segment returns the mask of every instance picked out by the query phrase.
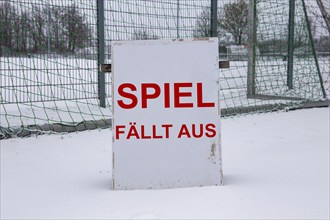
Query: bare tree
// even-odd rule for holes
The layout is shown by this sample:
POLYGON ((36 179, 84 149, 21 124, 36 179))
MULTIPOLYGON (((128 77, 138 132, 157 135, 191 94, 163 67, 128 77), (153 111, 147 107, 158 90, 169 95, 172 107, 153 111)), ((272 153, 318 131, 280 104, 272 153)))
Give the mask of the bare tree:
POLYGON ((42 48, 46 47, 46 28, 47 30, 46 23, 46 17, 48 13, 47 12, 37 7, 35 8, 34 8, 31 14, 32 18, 30 24, 29 22, 29 26, 31 42, 32 52, 39 52, 42 48))
POLYGON ((79 11, 78 6, 74 4, 67 6, 49 6, 39 7, 37 6, 28 11, 22 9, 18 11, 10 2, 0 3, 0 52, 4 51, 27 52, 44 52, 47 47, 54 52, 66 52, 75 53, 77 48, 83 48, 92 45, 92 29, 86 20, 86 17, 79 11))
POLYGON ((315 31, 315 25, 313 24, 313 20, 309 16, 307 22, 306 21, 305 17, 300 17, 302 18, 298 18, 295 23, 294 36, 294 48, 300 48, 309 44, 309 41, 313 39, 309 39, 308 29, 305 27, 307 27, 307 23, 308 22, 311 28, 312 36, 314 34, 313 31, 315 31))
POLYGON ((91 45, 92 31, 85 18, 79 11, 76 5, 72 4, 66 9, 63 15, 63 28, 64 34, 67 38, 66 47, 69 52, 74 53, 77 48, 81 48, 86 47, 91 45))
POLYGON ((12 27, 13 29, 14 42, 13 43, 13 49, 17 52, 22 52, 26 53, 28 51, 29 47, 28 43, 29 39, 29 22, 30 18, 27 12, 22 11, 20 14, 16 14, 16 16, 14 16, 14 22, 12 27))
POLYGON ((160 38, 156 35, 149 33, 147 30, 143 29, 142 30, 134 31, 132 39, 135 40, 147 40, 158 39, 160 38))
MULTIPOLYGON (((204 8, 201 13, 198 17, 196 23, 196 27, 193 33, 194 38, 198 38, 209 37, 211 36, 211 17, 210 8, 204 8)), ((230 38, 231 38, 226 31, 220 28, 219 29, 219 25, 216 26, 218 26, 217 30, 217 34, 219 41, 220 44, 226 44, 230 42, 230 38)), ((221 20, 220 19, 220 13, 218 13, 217 21, 221 20)))
POLYGON ((6 48, 12 50, 13 48, 14 31, 13 30, 14 22, 16 18, 17 14, 15 8, 8 2, 4 2, 0 4, 0 47, 2 48, 6 48))
POLYGON ((316 0, 317 3, 321 12, 322 16, 327 27, 328 33, 330 33, 330 6, 329 8, 330 4, 328 3, 325 2, 327 1, 320 0, 316 0))
POLYGON ((212 36, 211 35, 211 16, 210 9, 208 8, 204 8, 200 15, 198 17, 196 23, 196 28, 193 34, 195 38, 208 37, 212 36))
MULTIPOLYGON (((247 38, 247 33, 248 11, 248 7, 247 3, 243 0, 236 0, 236 2, 229 3, 225 4, 222 8, 220 8, 218 12, 217 25, 217 34, 220 43, 225 44, 229 43, 231 38, 233 39, 236 44, 242 44, 247 38)), ((209 8, 204 8, 200 15, 198 17, 196 23, 196 28, 194 32, 194 37, 207 37, 211 36, 211 17, 209 8)))
POLYGON ((31 19, 28 13, 23 10, 19 12, 15 7, 8 2, 0 3, 0 46, 2 51, 5 48, 10 51, 21 52, 27 52, 29 49, 29 22, 31 19))
POLYGON ((326 52, 327 54, 330 53, 330 36, 322 36, 317 40, 316 45, 317 48, 316 48, 318 52, 326 52))
POLYGON ((245 42, 247 38, 248 14, 248 5, 245 0, 235 0, 237 1, 225 4, 222 10, 220 10, 220 17, 218 21, 218 26, 232 35, 234 39, 235 43, 239 45, 245 42))
POLYGON ((64 17, 65 9, 63 6, 53 6, 48 8, 44 8, 45 14, 50 13, 46 19, 45 17, 47 24, 48 27, 49 25, 49 33, 47 33, 47 37, 50 37, 50 42, 52 51, 59 52, 61 53, 66 52, 65 42, 64 33, 63 29, 65 21, 64 17))
POLYGON ((19 52, 20 50, 19 46, 20 42, 20 18, 15 9, 15 13, 12 17, 13 21, 12 26, 12 38, 13 36, 12 48, 10 48, 16 52, 19 52))

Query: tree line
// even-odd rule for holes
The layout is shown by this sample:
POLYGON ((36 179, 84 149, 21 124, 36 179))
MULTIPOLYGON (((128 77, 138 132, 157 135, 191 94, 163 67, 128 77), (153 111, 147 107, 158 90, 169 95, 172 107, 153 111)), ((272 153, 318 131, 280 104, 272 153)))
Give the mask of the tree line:
MULTIPOLYGON (((222 7, 218 9, 217 26, 218 36, 220 44, 234 44, 238 45, 247 44, 248 38, 248 5, 247 0, 237 0, 224 4, 222 7)), ((314 17, 308 17, 306 22, 305 17, 299 17, 301 18, 296 18, 295 27, 294 47, 295 49, 309 46, 309 38, 307 26, 308 21, 313 37, 315 37, 314 41, 317 52, 330 52, 330 36, 317 36, 317 27, 314 17)), ((261 40, 257 43, 261 53, 285 53, 287 50, 288 38, 279 38, 275 35, 273 39, 261 40)), ((209 8, 205 8, 198 17, 196 23, 196 29, 194 32, 194 37, 207 37, 211 36, 211 22, 210 18, 211 16, 209 8)), ((266 39, 268 38, 267 33, 260 33, 261 37, 266 39)), ((288 30, 284 28, 283 33, 287 32, 288 30)), ((257 19, 257 25, 258 27, 258 16, 257 19)))
POLYGON ((75 53, 78 49, 90 46, 92 46, 92 36, 93 32, 91 27, 86 20, 86 18, 79 10, 76 4, 72 4, 67 6, 41 6, 33 5, 32 9, 19 10, 7 1, 0 3, 0 56, 3 53, 45 53, 49 52, 56 53, 75 53))
MULTIPOLYGON (((248 27, 248 5, 245 0, 236 0, 236 1, 224 4, 218 11, 217 26, 218 35, 220 39, 220 43, 227 43, 227 44, 231 41, 236 44, 240 45, 246 43, 247 39, 248 27)), ((193 32, 193 37, 198 38, 207 37, 211 37, 211 19, 210 8, 205 7, 199 15, 197 15, 196 26, 195 30, 193 32)), ((132 36, 132 40, 142 40, 159 39, 160 37, 152 33, 145 29, 134 31, 132 36)))
MULTIPOLYGON (((33 8, 23 10, 5 1, 0 3, 0 53, 35 53, 76 53, 79 49, 89 47, 95 47, 96 43, 93 40, 93 30, 91 25, 87 22, 86 17, 79 9, 76 4, 61 6, 33 5, 33 8)), ((247 0, 237 0, 225 4, 218 9, 217 28, 220 44, 232 44, 241 45, 247 43, 248 27, 248 5, 247 0)), ((211 33, 210 8, 205 8, 197 17, 195 30, 192 35, 197 38, 202 37, 209 37, 211 33)), ((265 53, 272 52, 281 52, 286 51, 287 39, 275 39, 259 41, 260 51, 265 53)), ((295 30, 295 49, 306 45, 308 35, 306 32, 306 25, 304 21, 298 19, 295 30)), ((151 39, 157 39, 161 38, 145 29, 141 29, 133 32, 132 40, 151 39)), ((317 51, 329 51, 329 37, 320 38, 315 40, 317 51)), ((310 24, 311 28, 315 33, 315 23, 312 17, 307 19, 310 24)))

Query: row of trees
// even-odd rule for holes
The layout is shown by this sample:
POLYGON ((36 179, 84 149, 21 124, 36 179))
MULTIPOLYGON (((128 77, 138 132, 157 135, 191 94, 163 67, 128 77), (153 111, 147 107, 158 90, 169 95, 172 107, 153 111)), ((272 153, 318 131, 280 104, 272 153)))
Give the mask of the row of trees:
MULTIPOLYGON (((217 26, 218 36, 221 44, 234 44, 239 45, 246 44, 248 39, 248 5, 247 0, 236 0, 223 5, 223 7, 218 10, 217 26)), ((275 36, 270 40, 261 40, 258 45, 261 53, 285 53, 287 50, 288 38, 278 38, 282 36, 275 36)), ((309 38, 306 20, 303 16, 299 18, 296 18, 295 25, 295 29, 294 48, 302 48, 309 44, 309 38)), ((194 33, 194 37, 207 37, 211 35, 210 12, 210 8, 205 8, 197 19, 196 28, 194 33)), ((319 52, 330 52, 330 37, 317 35, 317 29, 316 22, 314 17, 308 17, 308 22, 312 32, 312 36, 316 37, 314 40, 316 50, 319 52)), ((269 39, 269 36, 263 36, 269 34, 266 32, 260 34, 262 38, 269 39)), ((288 31, 287 29, 282 29, 283 35, 284 37, 288 31)), ((330 16, 324 18, 325 20, 330 16)))
MULTIPOLYGON (((77 5, 73 4, 66 6, 40 6, 36 5, 31 9, 19 10, 7 1, 0 3, 0 56, 2 51, 15 52, 46 53, 44 52, 69 53, 76 53, 78 49, 95 47, 96 43, 92 41, 93 28, 87 21, 85 16, 79 10, 77 5)), ((217 26, 219 39, 221 44, 234 44, 241 45, 247 43, 248 27, 248 5, 247 0, 237 0, 224 4, 218 11, 217 26)), ((197 18, 196 24, 196 28, 193 34, 197 38, 210 36, 211 31, 210 24, 210 8, 205 8, 197 18)), ((281 52, 286 50, 287 39, 281 39, 275 36, 273 40, 259 42, 261 52, 274 51, 281 52)), ((303 46, 308 42, 305 21, 301 20, 297 20, 295 30, 295 48, 303 46)), ((141 29, 134 32, 132 36, 132 40, 151 39, 157 39, 161 37, 150 33, 145 29, 141 29)), ((328 39, 319 39, 316 43, 316 49, 323 50, 327 48, 328 39)), ((313 18, 308 18, 313 33, 316 29, 313 18)), ((287 31, 283 29, 283 34, 287 31)))
POLYGON ((92 42, 92 30, 90 26, 87 22, 85 17, 74 3, 68 6, 35 6, 31 9, 27 10, 19 10, 7 1, 0 3, 0 51, 11 52, 38 53, 50 52, 65 53, 75 53, 77 49, 91 46, 92 42))
MULTIPOLYGON (((221 43, 227 43, 232 42, 239 45, 247 42, 247 37, 248 13, 248 3, 244 0, 236 0, 238 1, 228 3, 218 10, 218 14, 217 25, 218 35, 220 39, 221 43)), ((197 38, 204 37, 209 37, 211 34, 210 8, 204 8, 202 12, 198 16, 196 24, 196 28, 193 34, 193 36, 197 38)), ((144 40, 157 39, 160 37, 151 33, 144 29, 133 32, 132 40, 144 40)))

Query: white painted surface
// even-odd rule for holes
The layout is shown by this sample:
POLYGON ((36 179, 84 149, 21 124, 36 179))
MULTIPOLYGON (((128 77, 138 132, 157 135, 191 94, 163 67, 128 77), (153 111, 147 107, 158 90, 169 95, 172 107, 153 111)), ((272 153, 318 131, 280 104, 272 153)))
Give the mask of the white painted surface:
MULTIPOLYGON (((220 124, 217 81, 218 74, 217 39, 212 38, 208 40, 169 40, 117 42, 113 43, 113 79, 114 85, 113 120, 113 189, 151 189, 182 187, 214 185, 221 185, 222 181, 220 146, 220 124), (141 99, 141 85, 147 83, 155 83, 161 88, 158 98, 148 100, 146 108, 142 108, 141 99), (119 87, 125 83, 129 83, 135 86, 136 91, 127 88, 122 91, 136 95, 138 102, 136 106, 126 110, 120 106, 118 100, 129 106, 133 101, 118 92, 119 87), (174 106, 174 83, 192 83, 178 89, 182 93, 186 93, 179 98, 179 103, 192 103, 193 107, 185 108, 174 106), (214 103, 214 107, 198 107, 197 83, 201 83, 202 103, 214 103), (191 128, 193 124, 198 127, 202 124, 204 128, 204 133, 202 137, 193 137, 191 128), (185 124, 189 128, 190 135, 180 135, 180 131, 185 124), (215 136, 208 125, 209 131, 205 131, 207 124, 214 124, 215 136), (169 94, 170 100, 169 104, 165 105, 165 94, 169 94), (135 127, 138 133, 132 132, 130 123, 136 123, 135 127), (164 83, 169 83, 170 93, 166 93, 164 83), (148 139, 141 138, 144 125, 144 136, 152 136, 148 139), (162 138, 154 138, 152 127, 155 127, 155 134, 162 138), (168 130, 162 126, 169 125, 168 130)), ((148 94, 154 93, 155 89, 146 89, 148 94)))

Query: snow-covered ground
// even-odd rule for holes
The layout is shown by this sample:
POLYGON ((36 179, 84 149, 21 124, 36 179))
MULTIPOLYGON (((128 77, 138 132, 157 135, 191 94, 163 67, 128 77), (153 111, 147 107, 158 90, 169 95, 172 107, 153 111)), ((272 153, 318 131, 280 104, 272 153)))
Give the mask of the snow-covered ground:
POLYGON ((111 130, 94 131, 57 135, 46 135, 21 139, 1 140, 1 202, 0 219, 60 219, 157 218, 228 218, 271 219, 277 218, 286 219, 329 219, 329 108, 319 108, 276 113, 271 113, 226 119, 222 121, 222 136, 225 186, 216 187, 205 187, 157 190, 115 191, 110 190, 111 180, 111 130))

